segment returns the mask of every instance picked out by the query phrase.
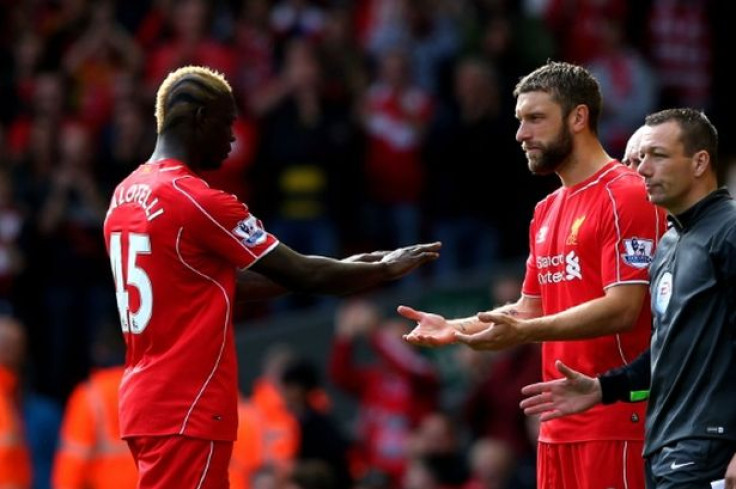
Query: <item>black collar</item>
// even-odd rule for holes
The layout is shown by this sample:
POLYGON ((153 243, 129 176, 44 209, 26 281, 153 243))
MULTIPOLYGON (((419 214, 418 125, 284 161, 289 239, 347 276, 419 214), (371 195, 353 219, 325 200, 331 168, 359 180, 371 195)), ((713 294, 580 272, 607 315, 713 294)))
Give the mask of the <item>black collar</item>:
POLYGON ((733 199, 727 188, 723 187, 712 192, 685 211, 678 215, 669 214, 667 218, 671 226, 675 227, 679 231, 684 231, 691 227, 703 214, 709 208, 719 202, 733 199))

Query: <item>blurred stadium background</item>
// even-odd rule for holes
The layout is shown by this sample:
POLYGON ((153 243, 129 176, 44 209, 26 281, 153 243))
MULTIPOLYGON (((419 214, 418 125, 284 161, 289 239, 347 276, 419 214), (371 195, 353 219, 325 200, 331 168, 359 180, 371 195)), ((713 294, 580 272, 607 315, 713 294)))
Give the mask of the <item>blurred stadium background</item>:
MULTIPOLYGON (((519 77, 550 58, 586 65, 600 80, 605 102, 599 133, 610 155, 621 158, 626 140, 648 113, 665 107, 690 106, 703 109, 720 129, 724 184, 736 188, 735 95, 729 68, 734 40, 735 3, 713 0, 293 0, 0 0, 0 306, 23 322, 28 341, 23 380, 26 392, 60 415, 72 389, 99 364, 95 341, 117 323, 113 289, 101 229, 111 190, 120 179, 149 156, 155 139, 154 98, 157 86, 171 69, 188 64, 205 64, 225 74, 233 87, 239 110, 232 153, 221 170, 206 176, 210 183, 240 196, 273 234, 300 252, 337 256, 437 239, 445 243, 441 260, 416 275, 362 297, 385 322, 396 322, 395 306, 404 303, 455 316, 470 314, 512 298, 526 252, 527 226, 535 202, 558 184, 556 179, 530 176, 515 137, 512 89, 519 77)), ((236 317, 242 391, 247 397, 276 344, 308 359, 318 371, 337 423, 351 441, 359 440, 360 400, 334 385, 328 366, 341 313, 350 304, 340 300, 295 296, 263 304, 240 303, 236 317)), ((470 455, 473 442, 484 437, 506 438, 510 446, 528 436, 527 427, 514 425, 509 435, 467 414, 498 359, 488 354, 469 359, 450 349, 413 352, 428 360, 439 377, 437 408, 451 413, 462 456, 470 455)), ((37 460, 35 487, 48 487, 48 453, 53 453, 54 433, 40 432, 31 408, 25 420, 37 460)), ((530 447, 513 446, 517 460, 525 460, 505 487, 530 488, 530 447)), ((360 361, 375 362, 375 353, 365 347, 357 353, 360 361)))

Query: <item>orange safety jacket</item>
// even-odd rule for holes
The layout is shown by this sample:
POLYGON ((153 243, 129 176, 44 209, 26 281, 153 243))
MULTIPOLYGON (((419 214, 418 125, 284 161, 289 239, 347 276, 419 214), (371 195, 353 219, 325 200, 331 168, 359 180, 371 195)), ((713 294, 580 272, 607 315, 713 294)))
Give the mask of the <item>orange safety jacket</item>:
POLYGON ((262 466, 271 466, 278 472, 283 473, 289 470, 298 452, 301 436, 298 422, 288 409, 277 387, 265 379, 257 379, 253 388, 253 395, 248 399, 243 397, 239 401, 239 422, 237 438, 234 444, 230 467, 230 481, 231 489, 249 489, 251 476, 262 466))
POLYGON ((92 373, 89 379, 76 387, 69 398, 63 419, 60 436, 60 444, 54 460, 52 478, 52 489, 135 489, 137 482, 137 469, 127 444, 120 437, 118 414, 118 389, 123 373, 123 366, 100 369, 92 373))
POLYGON ((25 440, 23 427, 18 406, 17 378, 8 368, 0 367, 0 488, 25 489, 30 489, 32 476, 30 458, 25 440))

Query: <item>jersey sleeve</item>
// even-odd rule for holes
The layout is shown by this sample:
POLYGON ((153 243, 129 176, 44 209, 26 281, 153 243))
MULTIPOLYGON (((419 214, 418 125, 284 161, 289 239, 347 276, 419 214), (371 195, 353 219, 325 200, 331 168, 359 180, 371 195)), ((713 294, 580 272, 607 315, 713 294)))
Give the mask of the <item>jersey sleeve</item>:
POLYGON ((644 187, 635 177, 626 177, 630 180, 611 185, 608 189, 609 206, 604 207, 603 214, 600 218, 601 279, 604 288, 623 283, 649 283, 649 276, 648 272, 658 240, 664 230, 666 221, 661 211, 648 201, 644 187))
POLYGON ((261 221, 249 211, 248 207, 231 194, 209 188, 203 182, 187 182, 178 186, 179 191, 183 193, 191 204, 184 215, 188 229, 203 247, 223 257, 240 269, 248 268, 276 247, 278 239, 266 231, 261 221), (195 187, 199 183, 199 188, 195 187))

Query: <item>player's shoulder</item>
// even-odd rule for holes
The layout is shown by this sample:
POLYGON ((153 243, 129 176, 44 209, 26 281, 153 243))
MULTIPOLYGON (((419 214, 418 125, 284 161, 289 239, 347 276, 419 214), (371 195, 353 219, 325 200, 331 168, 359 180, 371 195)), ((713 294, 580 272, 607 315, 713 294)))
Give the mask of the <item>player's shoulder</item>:
POLYGON ((631 201, 638 202, 642 200, 648 201, 643 177, 633 170, 621 164, 617 164, 601 177, 601 182, 607 193, 617 200, 622 200, 622 203, 631 201))
POLYGON ((172 189, 187 201, 192 204, 191 209, 198 212, 207 210, 212 211, 218 210, 232 212, 243 211, 248 209, 245 203, 241 202, 235 195, 210 186, 205 180, 193 175, 183 175, 172 180, 171 185, 172 189))
POLYGON ((543 198, 536 203, 534 210, 535 215, 546 212, 549 207, 554 204, 554 202, 563 197, 564 191, 564 187, 560 187, 553 191, 548 194, 543 198))
POLYGON ((600 180, 603 184, 609 188, 627 188, 644 189, 644 178, 634 170, 618 162, 617 162, 601 175, 600 180))

